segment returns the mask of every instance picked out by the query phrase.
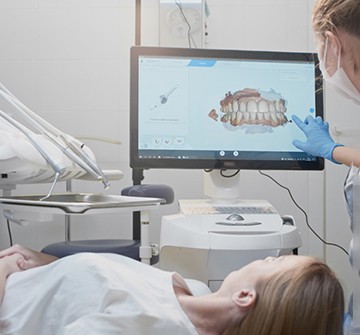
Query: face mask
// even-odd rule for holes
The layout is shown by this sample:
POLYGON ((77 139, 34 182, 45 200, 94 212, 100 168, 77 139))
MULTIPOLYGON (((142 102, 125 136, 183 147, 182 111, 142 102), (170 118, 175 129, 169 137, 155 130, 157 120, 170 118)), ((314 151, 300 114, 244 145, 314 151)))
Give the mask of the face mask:
POLYGON ((326 60, 327 49, 328 43, 328 38, 326 38, 324 55, 323 60, 320 60, 319 65, 321 71, 326 82, 327 82, 331 85, 336 88, 338 92, 346 98, 351 100, 355 103, 360 105, 360 93, 357 89, 353 84, 343 69, 340 65, 340 48, 339 51, 337 69, 333 76, 330 76, 323 64, 326 60))

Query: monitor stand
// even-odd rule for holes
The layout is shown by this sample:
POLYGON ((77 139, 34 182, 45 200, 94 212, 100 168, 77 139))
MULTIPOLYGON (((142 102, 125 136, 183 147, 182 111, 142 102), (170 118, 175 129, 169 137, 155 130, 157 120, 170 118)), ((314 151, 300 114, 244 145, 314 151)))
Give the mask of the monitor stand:
POLYGON ((204 195, 212 200, 214 204, 229 204, 238 202, 240 197, 240 171, 236 170, 226 170, 221 172, 220 170, 213 170, 209 172, 204 172, 204 195))

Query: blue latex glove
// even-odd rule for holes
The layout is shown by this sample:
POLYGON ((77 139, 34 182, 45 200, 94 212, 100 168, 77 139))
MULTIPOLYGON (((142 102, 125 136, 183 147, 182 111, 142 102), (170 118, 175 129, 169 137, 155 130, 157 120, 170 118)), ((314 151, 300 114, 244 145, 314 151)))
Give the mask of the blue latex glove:
POLYGON ((302 142, 298 140, 293 140, 293 145, 299 149, 311 155, 325 158, 333 162, 337 163, 339 162, 334 161, 332 155, 334 148, 342 145, 334 142, 329 133, 329 124, 320 117, 313 118, 312 116, 307 116, 303 123, 296 115, 292 115, 292 119, 299 128, 303 131, 307 138, 307 142, 302 142))

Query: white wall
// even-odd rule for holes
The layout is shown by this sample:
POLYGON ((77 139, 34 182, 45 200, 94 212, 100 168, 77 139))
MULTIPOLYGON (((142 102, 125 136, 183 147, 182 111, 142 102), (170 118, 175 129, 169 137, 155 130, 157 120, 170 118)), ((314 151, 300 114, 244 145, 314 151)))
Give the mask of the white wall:
MULTIPOLYGON (((10 1, 0 0, 0 37, 1 41, 0 64, 0 80, 16 95, 32 109, 62 130, 76 136, 104 137, 121 141, 123 145, 106 144, 89 140, 85 141, 94 151, 103 168, 120 168, 125 174, 125 178, 120 182, 113 182, 111 192, 118 194, 123 187, 131 183, 130 170, 128 166, 129 76, 129 47, 134 44, 135 34, 135 2, 131 0, 81 0, 57 1, 26 0, 10 1)), ((32 224, 26 227, 13 226, 14 241, 28 245, 34 248, 40 248, 49 242, 63 239, 64 231, 63 219, 59 217, 52 224, 32 224)), ((85 236, 101 237, 111 231, 110 236, 119 235, 121 230, 125 230, 125 235, 130 236, 130 225, 119 228, 120 214, 115 217, 106 216, 88 228, 88 222, 94 222, 90 217, 81 218, 82 224, 72 226, 74 238, 85 236)), ((80 191, 103 192, 102 184, 75 181, 74 190, 80 191)), ((33 186, 18 186, 16 193, 48 192, 49 185, 33 186)), ((1 227, 0 245, 3 249, 9 243, 3 223, 1 227)), ((130 222, 129 215, 123 221, 130 222)))
MULTIPOLYGON (((122 141, 122 146, 92 141, 85 141, 94 151, 102 168, 119 168, 126 174, 122 181, 112 183, 112 187, 108 193, 119 194, 122 188, 132 184, 128 160, 129 128, 129 49, 135 40, 135 0, 0 0, 0 80, 31 108, 59 128, 75 136, 105 137, 122 141)), ((207 0, 211 14, 207 20, 209 34, 207 48, 253 49, 303 51, 314 51, 314 42, 310 27, 310 14, 314 0, 207 0)), ((333 242, 339 242, 347 248, 349 237, 341 189, 345 168, 328 164, 325 172, 269 172, 279 181, 290 188, 299 204, 307 211, 311 225, 322 235, 333 242)), ((304 240, 300 253, 326 257, 328 261, 342 277, 347 288, 346 278, 348 272, 347 257, 332 247, 326 248, 309 232, 302 213, 294 205, 285 191, 255 171, 242 172, 242 191, 245 198, 269 199, 280 213, 294 215, 304 240)), ((73 219, 73 238, 119 236, 129 237, 131 233, 131 215, 118 213, 95 218, 89 216, 73 219)), ((145 183, 167 183, 175 189, 176 199, 202 197, 202 171, 145 171, 145 183)), ((39 249, 50 242, 64 239, 63 217, 56 217, 52 223, 34 223, 25 227, 13 226, 14 241, 39 249)), ((142 45, 159 45, 159 0, 142 0, 142 45)), ((351 122, 354 113, 335 117, 336 112, 345 105, 332 91, 327 102, 327 115, 330 120, 338 122, 345 130, 351 122)), ((152 240, 158 241, 161 215, 178 211, 176 204, 164 207, 153 215, 152 240)), ((74 191, 103 192, 102 184, 74 181, 74 191)), ((16 193, 47 192, 49 185, 18 186, 16 193)), ((0 233, 0 249, 9 246, 4 222, 1 218, 0 233)), ((352 141, 347 132, 341 139, 348 142, 352 141)), ((346 105, 346 109, 352 110, 354 106, 346 105)), ((64 190, 63 184, 57 190, 64 190)))

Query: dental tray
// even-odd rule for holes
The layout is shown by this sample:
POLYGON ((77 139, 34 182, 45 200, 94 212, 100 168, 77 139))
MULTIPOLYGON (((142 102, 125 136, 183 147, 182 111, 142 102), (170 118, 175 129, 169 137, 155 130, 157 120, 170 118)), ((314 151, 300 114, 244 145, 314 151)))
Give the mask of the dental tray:
POLYGON ((89 193, 64 193, 62 194, 54 194, 43 200, 39 200, 45 197, 45 195, 24 195, 5 197, 0 197, 0 207, 4 209, 21 210, 31 210, 40 211, 44 210, 50 212, 57 212, 71 214, 83 214, 89 211, 101 211, 121 209, 135 211, 145 209, 153 209, 161 204, 165 202, 165 200, 160 198, 138 197, 114 195, 109 195, 89 193))

